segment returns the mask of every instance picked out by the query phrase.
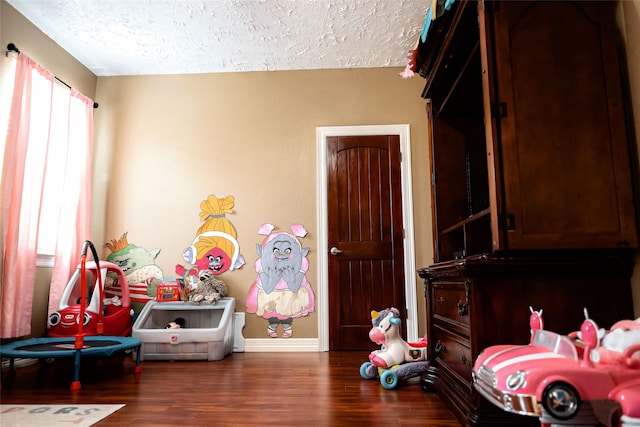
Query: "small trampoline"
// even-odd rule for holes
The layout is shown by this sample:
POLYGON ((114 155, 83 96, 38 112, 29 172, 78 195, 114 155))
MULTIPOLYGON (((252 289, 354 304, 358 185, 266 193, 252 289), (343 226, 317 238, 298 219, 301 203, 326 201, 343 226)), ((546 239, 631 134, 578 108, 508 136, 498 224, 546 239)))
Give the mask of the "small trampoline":
MULTIPOLYGON (((91 334, 84 330, 84 322, 78 322, 77 331, 71 336, 65 336, 37 338, 16 341, 0 346, 0 357, 9 358, 11 375, 15 374, 14 362, 16 358, 35 359, 53 359, 63 357, 74 357, 74 377, 71 386, 72 391, 82 388, 79 380, 81 356, 109 357, 116 353, 135 349, 136 359, 135 373, 141 373, 140 356, 141 340, 128 336, 107 336, 91 334)), ((99 262, 95 248, 90 241, 85 241, 82 251, 81 270, 82 295, 77 319, 85 319, 87 295, 86 272, 86 261, 87 251, 90 247, 98 271, 100 271, 99 262)), ((103 288, 101 276, 99 273, 98 280, 100 301, 102 302, 103 288)), ((101 309, 99 323, 102 323, 102 311, 101 309)), ((98 330, 102 331, 102 324, 98 330)))
POLYGON ((10 343, 0 347, 0 357, 9 358, 11 372, 15 373, 14 360, 18 358, 45 359, 65 357, 74 357, 74 376, 71 388, 75 390, 81 388, 79 377, 81 356, 109 357, 116 353, 136 349, 136 363, 135 372, 140 374, 140 350, 141 342, 138 338, 126 337, 102 336, 84 337, 81 349, 76 349, 76 339, 67 337, 49 338, 34 338, 10 343))

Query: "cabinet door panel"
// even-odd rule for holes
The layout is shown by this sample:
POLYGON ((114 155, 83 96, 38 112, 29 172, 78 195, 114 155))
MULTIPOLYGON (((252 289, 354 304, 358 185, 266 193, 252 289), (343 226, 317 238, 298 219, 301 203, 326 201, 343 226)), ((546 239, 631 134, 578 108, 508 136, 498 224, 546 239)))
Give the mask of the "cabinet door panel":
POLYGON ((505 212, 511 219, 507 240, 508 249, 614 248, 637 246, 629 157, 621 91, 621 80, 612 29, 615 3, 558 1, 554 2, 502 2, 494 12, 496 69, 499 101, 507 105, 500 119, 505 203, 505 212))

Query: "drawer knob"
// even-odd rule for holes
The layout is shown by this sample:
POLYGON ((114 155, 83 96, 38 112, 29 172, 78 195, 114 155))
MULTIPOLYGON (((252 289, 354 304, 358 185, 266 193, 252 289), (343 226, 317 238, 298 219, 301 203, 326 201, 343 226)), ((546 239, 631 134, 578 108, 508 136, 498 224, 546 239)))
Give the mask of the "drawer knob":
POLYGON ((460 299, 457 303, 458 315, 463 316, 469 315, 468 314, 468 305, 467 303, 463 303, 460 299))
POLYGON ((462 364, 466 366, 472 367, 472 365, 471 361, 467 359, 465 355, 462 355, 461 360, 462 364))
POLYGON ((442 342, 438 340, 435 345, 435 346, 434 350, 436 354, 444 353, 443 352, 447 350, 446 349, 445 345, 442 342))

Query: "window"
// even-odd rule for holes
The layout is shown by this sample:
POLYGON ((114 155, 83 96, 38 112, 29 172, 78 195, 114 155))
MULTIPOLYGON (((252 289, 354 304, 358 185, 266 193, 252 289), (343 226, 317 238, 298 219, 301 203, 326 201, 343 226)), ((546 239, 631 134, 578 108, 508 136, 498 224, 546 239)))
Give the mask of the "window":
MULTIPOLYGON (((74 157, 74 152, 69 150, 68 144, 69 126, 69 116, 74 98, 69 97, 70 89, 59 83, 55 83, 52 90, 35 91, 33 96, 46 101, 49 96, 51 105, 49 148, 46 147, 47 140, 46 135, 38 135, 34 150, 46 152, 46 165, 44 179, 44 184, 38 229, 38 256, 41 261, 54 256, 58 232, 61 208, 65 198, 63 194, 66 166, 67 162, 78 162, 83 160, 74 157), (37 145, 45 145, 43 148, 37 145)), ((41 114, 38 121, 48 120, 46 114, 41 114)), ((41 126, 46 130, 47 126, 41 126)))
MULTIPOLYGON (((31 97, 31 114, 29 130, 29 136, 23 193, 23 198, 41 197, 40 214, 35 217, 38 222, 37 253, 39 266, 53 266, 61 206, 64 199, 63 194, 68 145, 69 119, 70 89, 58 82, 52 84, 36 71, 32 70, 33 83, 31 97)), ((21 221, 30 219, 23 217, 21 221)))
MULTIPOLYGON (((86 144, 87 131, 86 123, 71 117, 85 117, 86 101, 72 95, 69 87, 57 79, 52 81, 41 74, 38 69, 32 69, 31 74, 32 82, 28 145, 22 198, 40 198, 40 210, 27 218, 22 217, 20 221, 37 221, 37 266, 52 266, 56 249, 57 239, 61 229, 60 222, 63 204, 78 198, 69 192, 75 187, 68 182, 80 178, 77 174, 77 168, 67 166, 86 162, 86 150, 73 149, 76 144, 86 144)), ((15 57, 10 61, 9 72, 4 73, 2 93, 0 128, 2 135, 6 135, 7 126, 16 68, 16 61, 15 57)), ((0 149, 4 152, 5 137, 0 141, 0 149)), ((4 156, 0 160, 0 168, 5 166, 1 163, 4 156)))

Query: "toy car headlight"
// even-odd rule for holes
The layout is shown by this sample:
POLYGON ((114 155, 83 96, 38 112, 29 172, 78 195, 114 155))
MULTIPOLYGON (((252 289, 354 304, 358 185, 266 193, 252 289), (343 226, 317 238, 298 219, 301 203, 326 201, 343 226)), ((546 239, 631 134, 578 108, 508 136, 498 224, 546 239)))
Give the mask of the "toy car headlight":
MULTIPOLYGON (((85 312, 84 314, 83 321, 83 326, 87 326, 89 323, 91 319, 91 315, 89 313, 85 312)), ((80 315, 78 313, 78 315, 76 318, 76 323, 79 324, 80 315)))
POLYGON ((519 370, 512 374, 507 377, 506 381, 506 385, 508 389, 512 390, 516 390, 520 388, 524 384, 526 379, 526 375, 524 371, 519 370))
POLYGON ((49 325, 52 326, 56 326, 59 322, 60 324, 61 317, 59 313, 57 312, 55 312, 51 314, 49 318, 49 325))

